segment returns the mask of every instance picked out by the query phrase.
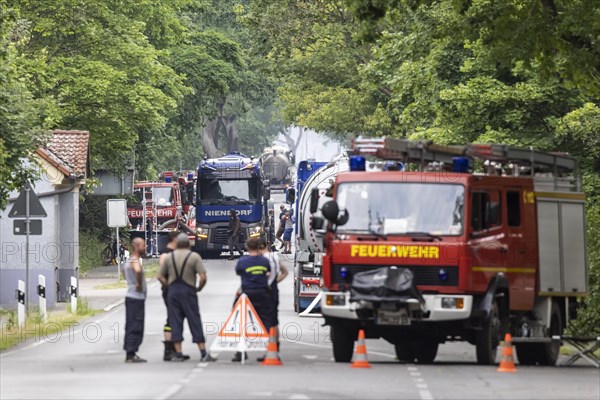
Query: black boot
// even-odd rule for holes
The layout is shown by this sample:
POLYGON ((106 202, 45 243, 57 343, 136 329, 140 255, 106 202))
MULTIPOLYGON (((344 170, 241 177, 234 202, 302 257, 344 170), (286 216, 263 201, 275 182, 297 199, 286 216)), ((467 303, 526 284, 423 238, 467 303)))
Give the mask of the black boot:
POLYGON ((164 352, 163 361, 171 361, 175 354, 175 351, 174 346, 172 341, 163 341, 164 345, 164 352))
POLYGON ((172 341, 163 341, 165 347, 163 360, 166 361, 180 361, 174 359, 179 357, 183 359, 184 361, 190 359, 190 355, 181 354, 177 354, 175 350, 174 345, 172 341))

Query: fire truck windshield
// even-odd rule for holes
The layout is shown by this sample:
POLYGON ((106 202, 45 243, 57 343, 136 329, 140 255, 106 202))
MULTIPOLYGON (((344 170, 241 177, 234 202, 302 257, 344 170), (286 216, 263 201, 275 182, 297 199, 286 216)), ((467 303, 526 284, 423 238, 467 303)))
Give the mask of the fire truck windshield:
MULTIPOLYGON (((158 206, 172 206, 174 201, 174 193, 172 187, 152 187, 153 198, 158 206)), ((134 191, 134 195, 136 199, 137 203, 142 204, 144 195, 142 188, 136 188, 134 191)), ((153 199, 149 198, 147 199, 150 201, 153 199)))
POLYGON ((338 232, 365 232, 385 235, 394 234, 404 234, 409 235, 413 233, 437 235, 460 235, 463 230, 463 220, 464 186, 456 184, 375 182, 353 182, 340 184, 337 190, 337 201, 340 209, 348 211, 349 219, 346 224, 338 228, 338 232))
POLYGON ((200 189, 198 195, 198 199, 203 202, 207 202, 219 204, 237 203, 248 204, 256 202, 260 198, 259 193, 259 182, 257 179, 237 180, 227 179, 229 180, 203 179, 200 182, 200 189))

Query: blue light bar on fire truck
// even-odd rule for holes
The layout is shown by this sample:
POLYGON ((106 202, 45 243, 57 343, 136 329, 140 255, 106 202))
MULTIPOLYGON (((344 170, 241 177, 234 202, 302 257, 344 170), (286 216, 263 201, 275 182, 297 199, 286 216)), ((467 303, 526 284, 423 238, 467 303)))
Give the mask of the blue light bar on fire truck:
POLYGON ((163 174, 163 178, 166 183, 171 183, 174 173, 171 171, 167 172, 164 172, 163 174))

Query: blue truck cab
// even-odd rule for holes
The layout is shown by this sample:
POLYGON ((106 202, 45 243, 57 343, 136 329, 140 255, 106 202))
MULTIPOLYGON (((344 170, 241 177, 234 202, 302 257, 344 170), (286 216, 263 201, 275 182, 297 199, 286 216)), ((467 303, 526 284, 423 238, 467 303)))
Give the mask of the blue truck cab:
POLYGON ((267 207, 270 194, 268 182, 263 180, 263 174, 258 161, 239 152, 231 152, 222 157, 213 159, 205 159, 200 162, 198 169, 196 188, 196 240, 195 249, 204 258, 218 257, 224 251, 228 250, 228 236, 229 214, 232 209, 236 211, 241 222, 242 230, 240 241, 242 249, 246 238, 264 236, 270 229, 268 211, 267 207))

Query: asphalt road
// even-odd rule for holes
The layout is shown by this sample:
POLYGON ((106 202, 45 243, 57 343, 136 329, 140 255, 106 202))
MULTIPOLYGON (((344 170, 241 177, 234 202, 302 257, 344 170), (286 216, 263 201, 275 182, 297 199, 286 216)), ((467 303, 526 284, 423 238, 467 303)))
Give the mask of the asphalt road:
MULTIPOLYGON (((0 398, 30 398, 41 399, 92 398, 115 399, 144 398, 166 399, 207 398, 272 398, 309 399, 313 398, 474 399, 495 398, 518 399, 578 398, 600 399, 599 371, 582 364, 567 368, 519 367, 516 374, 497 373, 495 367, 481 367, 475 364, 474 350, 469 344, 455 343, 441 346, 436 363, 429 366, 402 364, 395 361, 392 346, 383 341, 367 340, 368 356, 374 367, 368 370, 351 369, 347 364, 333 363, 327 329, 321 326, 322 320, 317 318, 299 318, 292 310, 292 280, 290 276, 281 286, 280 320, 283 337, 281 355, 284 365, 280 367, 264 367, 255 362, 255 352, 246 366, 230 362, 231 353, 221 353, 216 363, 199 363, 199 353, 189 340, 191 335, 186 333, 185 351, 193 357, 190 361, 176 364, 162 362, 162 329, 165 317, 165 310, 157 282, 150 285, 146 309, 146 333, 140 354, 150 361, 146 364, 125 364, 122 348, 124 314, 123 305, 99 315, 60 335, 37 341, 33 339, 16 349, 0 355, 1 382, 0 398)), ((234 262, 212 260, 207 262, 209 283, 199 295, 201 311, 210 342, 215 336, 216 327, 224 322, 230 309, 239 281, 233 271, 234 262)))

